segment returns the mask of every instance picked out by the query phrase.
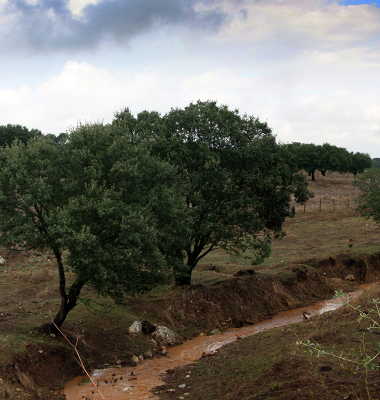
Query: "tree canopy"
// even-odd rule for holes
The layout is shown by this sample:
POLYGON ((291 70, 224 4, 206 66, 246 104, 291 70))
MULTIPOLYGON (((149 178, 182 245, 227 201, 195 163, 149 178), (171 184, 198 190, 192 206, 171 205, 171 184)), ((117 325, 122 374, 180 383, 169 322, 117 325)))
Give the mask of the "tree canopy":
POLYGON ((37 129, 33 129, 29 130, 26 126, 18 125, 6 124, 8 125, 0 125, 0 146, 3 147, 6 145, 11 145, 16 139, 23 143, 27 143, 30 139, 38 137, 42 135, 41 131, 37 129))
MULTIPOLYGON (((61 151, 49 138, 41 137, 29 140, 28 145, 18 143, 0 150, 0 222, 2 229, 0 244, 9 248, 30 250, 50 248, 56 257, 60 280, 61 307, 54 320, 58 327, 62 325, 68 313, 77 303, 83 285, 89 284, 101 295, 110 296, 116 301, 122 301, 125 295, 148 290, 164 280, 168 274, 167 261, 170 257, 175 235, 181 231, 186 215, 182 218, 183 202, 180 193, 176 188, 176 171, 172 166, 151 156, 144 143, 132 142, 130 134, 120 132, 110 125, 96 124, 80 125, 70 133, 69 139, 61 151), (70 287, 66 288, 66 273, 68 269, 77 277, 70 287), (166 259, 160 249, 168 254, 166 259), (67 256, 63 257, 63 251, 67 251, 67 256)), ((56 332, 54 325, 48 324, 45 331, 56 332)))
POLYGON ((364 171, 367 169, 372 167, 372 160, 368 154, 348 152, 345 148, 339 147, 326 143, 322 145, 317 145, 310 143, 302 143, 294 142, 286 146, 294 153, 295 159, 299 169, 303 169, 311 175, 313 182, 315 179, 315 171, 319 169, 324 177, 327 171, 332 171, 341 173, 350 172, 355 175, 364 171))
POLYGON ((378 223, 380 223, 380 171, 373 169, 369 169, 354 180, 354 185, 359 188, 361 192, 356 201, 357 205, 356 209, 363 217, 368 218, 372 218, 378 223))
POLYGON ((133 131, 141 131, 143 136, 150 142, 152 154, 171 164, 176 168, 181 179, 183 197, 189 221, 186 236, 178 236, 179 243, 172 255, 172 259, 177 259, 174 270, 177 285, 190 284, 192 271, 200 260, 213 250, 223 248, 233 257, 250 252, 253 264, 260 263, 264 258, 269 257, 271 240, 282 236, 282 224, 287 216, 292 215, 290 201, 293 195, 301 203, 309 197, 304 178, 296 173, 297 167, 292 161, 292 154, 277 143, 268 125, 251 116, 240 115, 238 110, 230 111, 227 106, 219 106, 213 101, 203 102, 198 101, 182 109, 173 109, 161 118, 157 113, 140 113, 134 121, 128 109, 115 115, 114 125, 129 125, 133 131))

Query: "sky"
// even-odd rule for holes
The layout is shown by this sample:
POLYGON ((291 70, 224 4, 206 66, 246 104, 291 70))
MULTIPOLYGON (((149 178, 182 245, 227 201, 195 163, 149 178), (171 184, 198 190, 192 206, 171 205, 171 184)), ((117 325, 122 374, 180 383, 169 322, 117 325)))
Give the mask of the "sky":
POLYGON ((214 100, 268 123, 279 142, 328 143, 356 152, 368 153, 373 157, 380 157, 380 1, 298 0, 0 0, 0 125, 19 124, 57 135, 74 127, 80 122, 111 122, 115 112, 127 107, 135 114, 144 110, 157 111, 164 114, 172 108, 187 106, 190 102, 214 100))

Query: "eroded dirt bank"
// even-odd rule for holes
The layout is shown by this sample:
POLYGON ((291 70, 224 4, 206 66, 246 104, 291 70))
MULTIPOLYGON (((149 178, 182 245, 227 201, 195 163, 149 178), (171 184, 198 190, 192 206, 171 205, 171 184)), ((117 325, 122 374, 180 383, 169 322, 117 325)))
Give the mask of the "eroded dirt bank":
MULTIPOLYGON (((361 283, 368 283, 380 279, 380 257, 367 255, 355 256, 343 255, 338 257, 319 260, 314 259, 290 265, 278 265, 268 271, 262 271, 253 275, 249 274, 224 280, 209 286, 199 285, 181 288, 174 288, 165 295, 149 296, 138 301, 133 307, 135 313, 145 319, 144 315, 149 315, 150 322, 167 326, 176 332, 179 341, 191 338, 201 333, 206 334, 216 328, 238 327, 267 319, 278 312, 312 304, 321 299, 331 297, 335 289, 350 289, 361 283)), ((38 346, 25 344, 27 351, 17 354, 10 353, 2 359, 0 390, 0 398, 31 399, 62 399, 62 387, 65 381, 82 373, 73 357, 73 353, 62 338, 51 338, 51 342, 38 346)), ((147 335, 134 336, 128 333, 127 326, 105 332, 105 324, 113 324, 104 316, 95 322, 93 315, 89 315, 87 320, 83 320, 82 328, 84 332, 79 342, 79 349, 87 366, 91 368, 123 362, 127 363, 133 354, 137 355, 150 350, 157 353, 160 349, 154 349, 147 335)))

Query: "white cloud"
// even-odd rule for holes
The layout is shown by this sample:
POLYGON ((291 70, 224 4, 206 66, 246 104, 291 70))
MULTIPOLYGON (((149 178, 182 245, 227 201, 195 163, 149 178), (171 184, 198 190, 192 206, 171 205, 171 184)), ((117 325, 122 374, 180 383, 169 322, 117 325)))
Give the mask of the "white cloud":
POLYGON ((279 0, 268 0, 264 2, 239 1, 234 4, 224 2, 222 6, 224 10, 229 12, 233 19, 232 23, 225 28, 222 35, 218 36, 216 40, 245 42, 249 44, 262 41, 272 40, 290 42, 297 46, 296 41, 303 44, 305 40, 310 44, 319 45, 329 47, 337 43, 349 43, 367 40, 380 33, 380 9, 374 5, 339 6, 336 1, 329 4, 324 1, 316 0, 310 0, 306 1, 296 0, 283 1, 279 0))
MULTIPOLYGON (((380 22, 379 9, 371 5, 341 6, 335 1, 328 3, 321 0, 269 0, 263 1, 241 0, 216 0, 212 2, 198 2, 197 11, 202 15, 218 7, 229 14, 231 24, 224 24, 222 30, 209 36, 188 31, 188 26, 174 29, 170 26, 154 31, 147 30, 132 40, 128 48, 108 42, 95 53, 70 53, 71 60, 54 67, 54 76, 42 75, 32 81, 18 79, 25 85, 15 88, 4 78, 9 85, 8 89, 0 89, 0 124, 19 123, 57 134, 81 120, 110 122, 115 111, 127 106, 135 113, 147 109, 165 113, 172 107, 183 107, 195 100, 216 100, 268 122, 281 142, 295 141, 321 143, 328 142, 354 151, 369 152, 373 157, 380 156, 380 22)), ((71 0, 71 9, 77 16, 89 0, 71 0)), ((3 56, 5 66, 1 77, 10 76, 6 70, 7 62, 3 56)))
POLYGON ((69 0, 69 8, 72 13, 76 16, 81 16, 82 14, 83 9, 88 5, 91 4, 98 4, 98 3, 103 0, 69 0))

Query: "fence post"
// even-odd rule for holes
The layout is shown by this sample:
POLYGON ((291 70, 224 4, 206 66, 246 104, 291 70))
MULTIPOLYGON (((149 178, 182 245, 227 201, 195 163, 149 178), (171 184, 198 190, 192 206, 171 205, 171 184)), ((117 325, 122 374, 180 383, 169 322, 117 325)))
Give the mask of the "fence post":
POLYGON ((335 211, 335 199, 333 199, 333 211, 335 211))
POLYGON ((347 208, 349 208, 349 197, 348 199, 347 208))
POLYGON ((320 200, 319 204, 320 203, 319 205, 320 211, 321 213, 321 199, 320 200))

